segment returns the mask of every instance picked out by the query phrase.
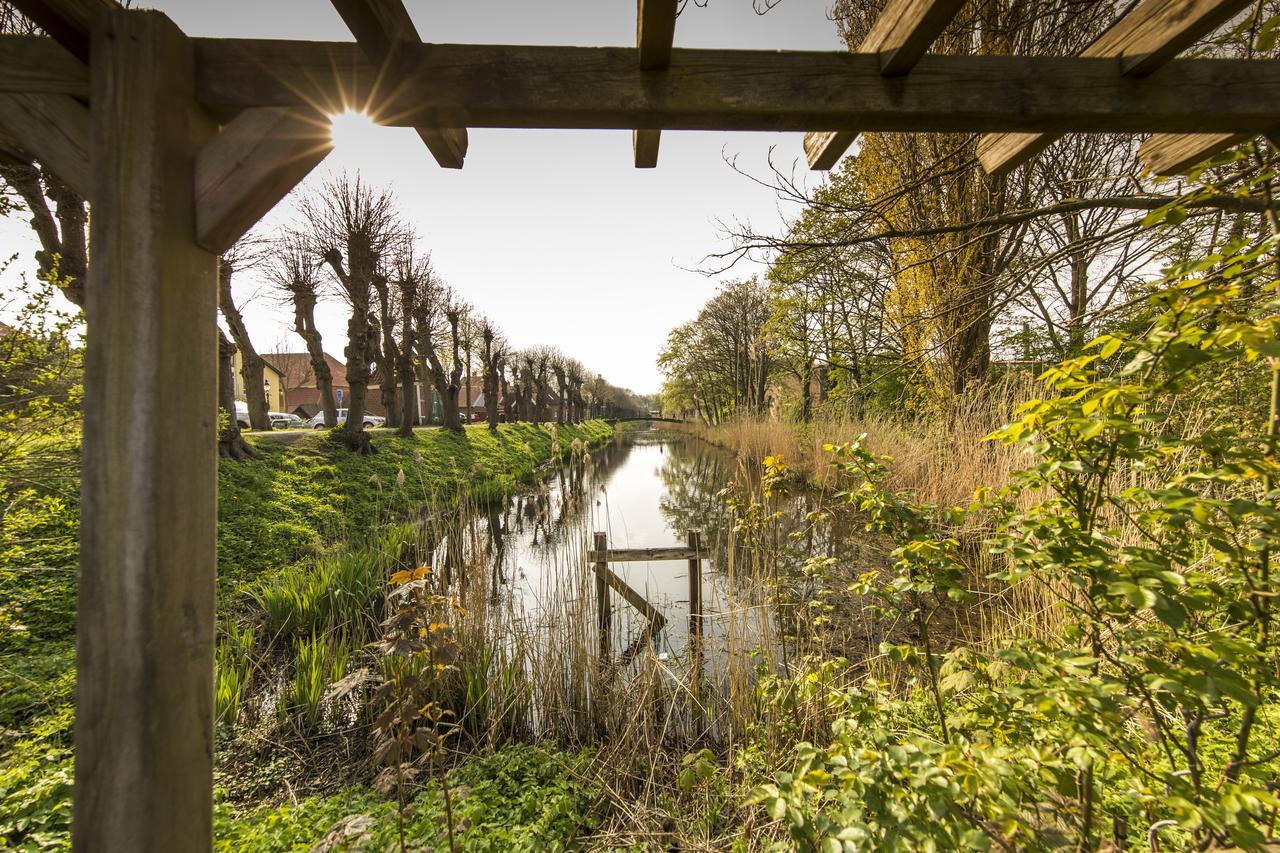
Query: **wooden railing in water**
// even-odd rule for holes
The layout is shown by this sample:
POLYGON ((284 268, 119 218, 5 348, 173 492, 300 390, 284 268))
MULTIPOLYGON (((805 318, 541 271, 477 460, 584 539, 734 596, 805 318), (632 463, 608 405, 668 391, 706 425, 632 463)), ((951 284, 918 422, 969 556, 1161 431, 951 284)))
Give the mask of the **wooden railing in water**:
MULTIPOLYGON (((648 624, 632 649, 638 648, 653 638, 666 624, 666 616, 609 567, 610 562, 649 562, 686 560, 688 565, 690 686, 692 720, 696 731, 705 730, 705 710, 701 700, 702 692, 704 613, 702 596, 701 563, 704 556, 700 531, 687 531, 686 546, 621 549, 610 549, 605 532, 594 533, 594 548, 587 552, 587 561, 593 565, 596 584, 596 598, 601 659, 608 660, 611 656, 612 612, 609 596, 610 587, 632 606, 648 618, 648 624)), ((624 658, 631 657, 629 649, 624 658)))

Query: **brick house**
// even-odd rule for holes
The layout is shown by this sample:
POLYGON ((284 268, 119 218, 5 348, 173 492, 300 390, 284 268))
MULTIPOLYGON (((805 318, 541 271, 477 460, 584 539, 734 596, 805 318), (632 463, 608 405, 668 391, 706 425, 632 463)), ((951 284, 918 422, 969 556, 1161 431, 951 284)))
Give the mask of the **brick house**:
MULTIPOLYGON (((285 411, 292 412, 304 417, 310 417, 320 411, 320 396, 309 354, 305 352, 270 353, 263 357, 284 376, 285 411)), ((347 378, 345 363, 325 352, 325 359, 330 369, 337 408, 345 408, 349 402, 350 388, 347 378)), ((366 398, 366 413, 385 417, 386 413, 380 399, 381 374, 376 370, 371 377, 366 398)), ((432 407, 433 398, 421 382, 417 382, 419 414, 429 420, 439 420, 439 405, 437 400, 432 407)))

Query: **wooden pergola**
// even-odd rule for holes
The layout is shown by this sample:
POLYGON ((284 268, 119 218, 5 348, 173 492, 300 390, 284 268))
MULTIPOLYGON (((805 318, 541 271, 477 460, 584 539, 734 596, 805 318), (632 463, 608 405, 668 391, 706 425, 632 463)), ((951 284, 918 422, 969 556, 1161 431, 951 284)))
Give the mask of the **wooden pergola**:
POLYGON ((800 131, 810 166, 830 169, 861 131, 980 132, 980 161, 991 173, 1011 170, 1069 132, 1156 133, 1141 146, 1142 159, 1155 173, 1175 172, 1237 142, 1280 126, 1280 61, 1176 58, 1179 53, 1250 5, 1247 0, 1143 0, 1078 57, 929 55, 930 46, 964 0, 891 0, 857 53, 672 49, 678 0, 638 0, 637 47, 606 48, 424 44, 400 0, 331 0, 355 36, 355 43, 190 38, 160 12, 122 9, 112 0, 14 0, 52 38, 0 36, 0 150, 36 158, 91 202, 84 413, 74 823, 77 850, 191 850, 211 847, 212 701, 216 528, 216 259, 331 150, 328 115, 356 107, 384 124, 414 127, 441 167, 461 168, 467 151, 467 128, 612 128, 633 130, 635 166, 655 167, 663 129, 800 131))

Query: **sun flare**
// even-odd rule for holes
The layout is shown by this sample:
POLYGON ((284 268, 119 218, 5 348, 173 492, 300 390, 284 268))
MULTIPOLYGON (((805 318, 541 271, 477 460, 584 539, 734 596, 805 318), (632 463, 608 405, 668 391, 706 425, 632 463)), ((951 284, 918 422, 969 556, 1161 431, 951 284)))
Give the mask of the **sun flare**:
POLYGON ((349 151, 368 146, 373 142, 377 126, 367 113, 354 110, 348 110, 330 117, 332 139, 336 149, 349 151))

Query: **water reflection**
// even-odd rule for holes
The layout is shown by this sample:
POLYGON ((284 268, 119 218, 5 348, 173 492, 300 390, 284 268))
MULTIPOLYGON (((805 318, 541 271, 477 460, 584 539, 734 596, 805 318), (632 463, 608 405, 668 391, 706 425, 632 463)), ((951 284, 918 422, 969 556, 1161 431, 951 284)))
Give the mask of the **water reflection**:
MULTIPOLYGON (((808 555, 821 552, 846 561, 859 559, 856 537, 841 535, 844 526, 827 518, 815 522, 821 499, 801 488, 792 496, 775 499, 776 520, 765 548, 734 532, 734 515, 724 498, 725 489, 759 474, 740 464, 732 453, 681 433, 649 429, 627 434, 623 439, 557 468, 526 493, 466 513, 462 522, 445 525, 431 542, 436 566, 443 566, 447 583, 466 566, 488 570, 488 601, 516 622, 534 626, 572 610, 580 615, 595 583, 586 555, 593 532, 605 531, 610 549, 682 546, 690 529, 700 531, 707 558, 702 565, 703 609, 707 616, 704 646, 714 673, 717 659, 730 653, 730 647, 749 648, 760 640, 760 626, 774 618, 774 611, 764 606, 767 582, 782 573, 794 576, 808 555), (761 613, 728 628, 730 609, 740 616, 748 608, 761 613)), ((666 626, 654 639, 658 651, 674 661, 685 652, 689 633, 689 575, 686 561, 615 563, 610 568, 666 616, 666 626)), ((614 650, 624 650, 644 636, 648 621, 618 596, 610 594, 614 650)))

